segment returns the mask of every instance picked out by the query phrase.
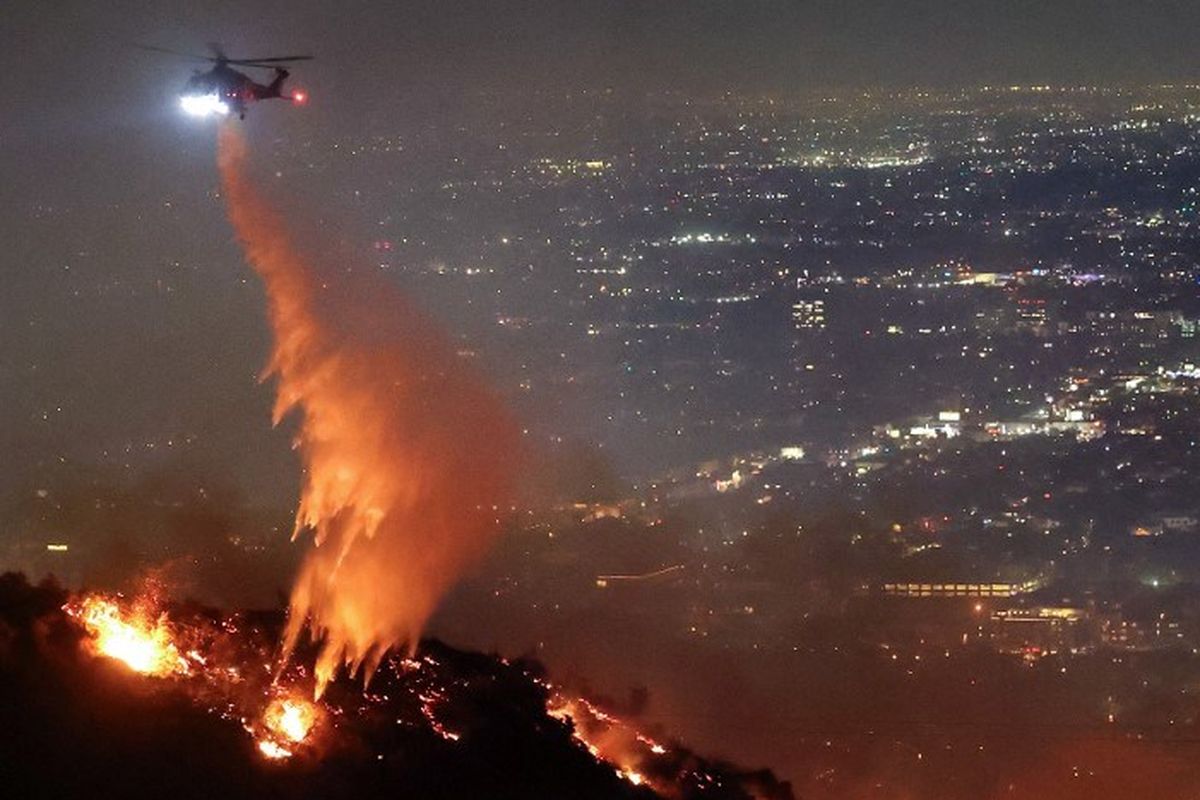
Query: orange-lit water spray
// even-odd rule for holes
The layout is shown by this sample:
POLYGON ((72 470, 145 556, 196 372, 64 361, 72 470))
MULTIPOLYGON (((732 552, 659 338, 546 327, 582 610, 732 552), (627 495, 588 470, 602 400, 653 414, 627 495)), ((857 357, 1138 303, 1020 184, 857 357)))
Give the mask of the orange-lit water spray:
POLYGON ((498 513, 508 498, 509 474, 519 438, 509 416, 433 325, 397 293, 376 285, 352 302, 344 298, 355 287, 324 285, 314 264, 294 242, 280 213, 263 198, 248 171, 246 145, 234 126, 225 126, 219 137, 219 165, 229 216, 250 262, 265 284, 275 342, 267 374, 277 380, 276 422, 294 410, 300 419, 297 443, 304 465, 304 480, 295 531, 313 530, 315 545, 305 558, 293 588, 283 650, 286 660, 306 626, 322 644, 315 669, 318 697, 343 664, 368 679, 389 647, 413 646, 440 598, 469 564, 483 554, 498 528, 498 513))

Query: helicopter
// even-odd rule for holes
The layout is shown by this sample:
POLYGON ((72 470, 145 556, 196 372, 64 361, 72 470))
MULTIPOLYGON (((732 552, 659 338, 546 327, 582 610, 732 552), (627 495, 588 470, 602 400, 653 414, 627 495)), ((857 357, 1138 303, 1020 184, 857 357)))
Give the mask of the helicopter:
POLYGON ((178 52, 148 45, 135 45, 140 48, 193 60, 209 62, 214 65, 208 71, 196 71, 185 85, 180 95, 180 106, 186 113, 199 117, 236 115, 244 120, 248 105, 257 101, 277 98, 289 100, 296 104, 307 102, 307 93, 297 90, 285 94, 283 86, 290 73, 284 66, 293 62, 311 60, 311 55, 257 58, 229 58, 218 44, 213 43, 208 46, 213 55, 205 56, 178 52), (268 83, 259 83, 230 65, 274 70, 273 79, 268 83))

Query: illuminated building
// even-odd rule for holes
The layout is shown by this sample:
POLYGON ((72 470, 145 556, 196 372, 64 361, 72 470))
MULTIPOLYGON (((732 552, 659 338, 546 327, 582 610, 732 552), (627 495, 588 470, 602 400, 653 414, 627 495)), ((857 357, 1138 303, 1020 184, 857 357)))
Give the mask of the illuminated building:
POLYGON ((1046 304, 1045 300, 1025 298, 1017 301, 1017 321, 1016 326, 1018 330, 1026 330, 1039 333, 1045 331, 1048 320, 1046 304))
POLYGON ((886 583, 882 585, 882 590, 885 595, 896 597, 919 598, 975 597, 980 598, 1008 598, 1037 591, 1044 584, 1040 578, 1034 578, 1022 582, 1018 582, 910 583, 886 583))
POLYGON ((995 611, 991 616, 991 624, 989 634, 995 648, 1001 652, 1021 655, 1028 660, 1065 651, 1073 651, 1086 647, 1089 641, 1090 626, 1084 625, 1088 617, 1083 609, 1069 606, 1038 606, 1029 608, 1006 608, 995 611))
POLYGON ((824 299, 804 299, 794 303, 792 307, 792 318, 794 326, 797 330, 820 330, 826 327, 827 320, 825 303, 824 299))

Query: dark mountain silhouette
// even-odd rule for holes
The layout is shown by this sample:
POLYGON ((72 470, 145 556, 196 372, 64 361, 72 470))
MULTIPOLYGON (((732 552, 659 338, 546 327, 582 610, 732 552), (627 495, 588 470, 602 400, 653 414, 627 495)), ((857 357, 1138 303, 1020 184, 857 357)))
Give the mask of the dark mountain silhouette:
MULTIPOLYGON (((81 646, 87 634, 61 609, 69 595, 50 581, 34 587, 21 575, 0 575, 0 782, 12 796, 122 798, 460 798, 478 799, 593 798, 792 798, 790 788, 767 771, 751 772, 700 757, 676 745, 636 765, 658 791, 632 784, 611 765, 592 755, 573 734, 572 723, 546 713, 549 690, 538 665, 459 651, 433 640, 421 644, 419 669, 397 657, 386 660, 367 690, 345 678, 331 686, 324 700, 332 713, 320 746, 283 762, 266 760, 241 725, 211 697, 201 697, 185 682, 144 677, 81 646), (437 696, 437 720, 427 714, 430 695, 437 696)), ((232 649, 253 652, 277 635, 282 617, 271 614, 242 614, 226 635, 245 639, 232 649)), ((195 607, 171 608, 172 618, 217 619, 216 612, 195 607)))

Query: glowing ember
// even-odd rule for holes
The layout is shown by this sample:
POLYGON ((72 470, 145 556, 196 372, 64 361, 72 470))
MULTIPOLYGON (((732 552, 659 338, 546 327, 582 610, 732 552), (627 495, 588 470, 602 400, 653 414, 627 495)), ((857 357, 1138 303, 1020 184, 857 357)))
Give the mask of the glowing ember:
POLYGON ((292 754, 289 750, 268 739, 258 741, 258 748, 262 754, 271 759, 278 760, 289 758, 292 754))
MULTIPOLYGON (((308 681, 280 677, 268 683, 273 668, 265 648, 235 646, 242 622, 233 617, 218 621, 199 619, 170 622, 148 598, 127 602, 119 598, 91 595, 70 601, 63 609, 88 632, 90 648, 98 655, 118 659, 139 674, 166 679, 227 720, 240 722, 263 758, 281 762, 302 752, 313 753, 315 735, 326 714, 343 712, 307 698, 308 681)), ((622 779, 634 785, 659 789, 650 777, 667 748, 586 699, 564 695, 548 683, 538 681, 548 692, 547 713, 570 724, 577 743, 595 758, 608 764, 622 779)), ((427 654, 420 659, 394 659, 394 675, 412 680, 409 691, 429 729, 448 742, 460 742, 463 734, 446 726, 442 718, 452 700, 450 685, 437 680, 440 662, 427 654)), ((388 702, 387 695, 363 695, 366 702, 388 702)))
POLYGON ((583 698, 572 698, 555 691, 549 684, 542 684, 551 690, 546 713, 555 718, 570 723, 574 739, 595 758, 611 765, 618 776, 636 786, 649 785, 657 790, 663 788, 654 786, 642 771, 635 769, 635 765, 644 766, 667 753, 667 749, 653 739, 635 730, 627 724, 583 698))
POLYGON ((154 618, 144 609, 123 610, 115 601, 92 594, 66 609, 69 614, 79 620, 92 637, 95 650, 102 655, 121 661, 138 673, 159 677, 177 674, 185 674, 190 670, 187 661, 182 657, 172 641, 165 614, 154 618))
POLYGON ((247 726, 247 730, 257 737, 257 746, 261 753, 268 758, 278 760, 289 758, 294 754, 295 746, 303 744, 310 736, 319 718, 320 710, 317 705, 299 696, 287 696, 273 698, 263 713, 261 725, 256 731, 254 726, 247 726))
MULTIPOLYGON (((245 681, 238 665, 227 663, 228 652, 214 664, 214 650, 203 644, 215 634, 222 638, 237 634, 238 627, 230 620, 208 629, 194 625, 170 626, 165 615, 152 611, 153 603, 145 600, 128 603, 98 595, 89 595, 68 603, 63 609, 90 634, 90 646, 97 654, 119 660, 138 673, 152 677, 179 679, 198 698, 203 697, 225 717, 241 719, 243 726, 255 739, 259 751, 267 758, 277 760, 292 757, 296 747, 308 740, 321 715, 320 707, 290 690, 272 686, 261 699, 266 709, 254 701, 254 694, 245 692, 245 681)), ((262 674, 269 674, 269 664, 263 663, 262 674)))
POLYGON ((418 698, 421 702, 421 712, 426 719, 431 729, 442 738, 448 741, 457 741, 461 738, 459 734, 446 728, 438 719, 434 709, 437 703, 443 699, 438 691, 431 695, 419 694, 418 698))
POLYGON ((264 714, 264 725, 274 734, 293 743, 303 742, 312 730, 317 720, 317 707, 312 703, 302 698, 281 698, 271 702, 264 714))
POLYGON ((645 780, 644 776, 635 771, 629 770, 617 770, 618 775, 636 786, 641 785, 645 780))

